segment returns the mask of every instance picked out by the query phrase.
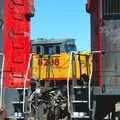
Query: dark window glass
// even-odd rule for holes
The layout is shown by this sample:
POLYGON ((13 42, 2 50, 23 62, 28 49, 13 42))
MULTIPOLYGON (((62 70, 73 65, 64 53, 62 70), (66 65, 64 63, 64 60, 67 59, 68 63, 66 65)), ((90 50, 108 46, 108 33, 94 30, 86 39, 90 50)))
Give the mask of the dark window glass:
POLYGON ((44 49, 44 54, 49 54, 49 47, 45 46, 44 49))
POLYGON ((56 46, 56 53, 59 54, 60 52, 60 46, 56 46))
POLYGON ((37 54, 40 54, 40 46, 37 46, 36 49, 37 54))
POLYGON ((56 54, 60 53, 60 46, 45 46, 44 49, 44 54, 56 54))
POLYGON ((53 48, 51 47, 49 47, 49 54, 53 54, 53 48))
POLYGON ((76 49, 74 45, 65 45, 65 50, 68 52, 75 51, 76 49))
POLYGON ((120 18, 120 0, 102 0, 102 9, 103 17, 106 18, 113 19, 116 18, 114 19, 120 18))

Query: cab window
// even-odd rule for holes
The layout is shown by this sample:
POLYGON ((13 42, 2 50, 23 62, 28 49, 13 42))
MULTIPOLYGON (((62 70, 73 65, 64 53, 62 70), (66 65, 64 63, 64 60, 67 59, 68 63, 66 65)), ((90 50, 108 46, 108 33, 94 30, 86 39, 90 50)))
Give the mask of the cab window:
POLYGON ((60 52, 60 46, 45 46, 44 49, 44 54, 59 54, 60 52))
POLYGON ((67 53, 68 52, 75 51, 76 49, 75 45, 71 45, 67 44, 69 45, 65 45, 65 49, 67 53))

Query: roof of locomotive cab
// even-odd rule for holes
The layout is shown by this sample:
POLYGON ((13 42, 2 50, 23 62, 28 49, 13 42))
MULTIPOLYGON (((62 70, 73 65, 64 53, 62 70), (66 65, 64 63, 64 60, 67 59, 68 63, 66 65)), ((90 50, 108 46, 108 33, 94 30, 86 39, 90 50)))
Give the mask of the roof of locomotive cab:
POLYGON ((75 39, 70 39, 72 38, 68 39, 47 39, 39 38, 41 39, 32 40, 32 45, 43 44, 43 45, 46 44, 75 44, 75 39))

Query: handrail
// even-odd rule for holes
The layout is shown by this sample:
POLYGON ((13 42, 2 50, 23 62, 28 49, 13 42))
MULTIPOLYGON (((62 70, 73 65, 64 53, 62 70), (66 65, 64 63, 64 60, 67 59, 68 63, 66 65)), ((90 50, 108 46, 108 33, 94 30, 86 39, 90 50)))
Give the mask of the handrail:
POLYGON ((5 58, 3 54, 4 53, 0 53, 1 56, 2 54, 3 58, 2 66, 1 75, 1 79, 0 83, 1 81, 0 90, 1 90, 0 93, 0 108, 2 108, 3 98, 2 99, 3 95, 3 77, 4 65, 5 58))
POLYGON ((67 96, 68 100, 67 98, 68 106, 68 110, 70 114, 72 114, 70 110, 70 99, 69 86, 70 74, 70 70, 72 62, 72 56, 73 52, 71 52, 70 55, 70 60, 68 70, 67 83, 67 96))
POLYGON ((32 54, 30 54, 27 68, 25 76, 24 84, 23 93, 23 112, 26 113, 30 113, 31 112, 31 108, 30 106, 30 111, 29 112, 25 112, 25 91, 26 93, 25 89, 26 91, 26 86, 27 78, 30 66, 31 58, 32 58, 32 54))
MULTIPOLYGON (((89 77, 88 88, 88 107, 89 111, 93 111, 93 109, 91 107, 91 83, 93 70, 93 64, 91 64, 91 68, 90 72, 91 72, 89 77)), ((92 53, 91 55, 91 62, 92 60, 92 53)))
MULTIPOLYGON (((91 64, 91 69, 90 73, 91 72, 90 76, 89 76, 88 89, 88 107, 89 111, 93 111, 93 109, 91 107, 91 83, 93 71, 93 64, 91 64)), ((99 53, 104 53, 101 51, 91 51, 91 56, 90 54, 91 58, 91 63, 93 62, 93 55, 99 53)))

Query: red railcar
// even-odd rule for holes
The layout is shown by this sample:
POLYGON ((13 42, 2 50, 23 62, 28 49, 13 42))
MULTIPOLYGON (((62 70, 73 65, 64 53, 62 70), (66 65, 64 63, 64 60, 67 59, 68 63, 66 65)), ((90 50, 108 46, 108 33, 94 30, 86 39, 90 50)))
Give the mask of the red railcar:
MULTIPOLYGON (((94 51, 102 51, 102 47, 101 43, 102 45, 101 40, 102 42, 101 35, 102 37, 101 32, 101 21, 102 19, 100 7, 100 0, 88 0, 88 3, 86 7, 87 11, 91 14, 91 50, 94 51)), ((94 55, 93 62, 94 66, 93 67, 94 72, 93 70, 93 78, 92 80, 94 85, 97 85, 101 86, 102 84, 102 57, 101 53, 98 53, 94 55)))
MULTIPOLYGON (((4 87, 23 87, 25 76, 29 59, 30 49, 30 22, 27 17, 27 16, 29 13, 29 0, 25 1, 23 0, 16 0, 12 1, 5 0, 4 3, 4 14, 3 21, 4 19, 3 37, 4 35, 3 42, 3 47, 4 45, 3 53, 5 58, 4 65, 4 87)), ((27 86, 29 83, 30 76, 27 80, 27 86)))
POLYGON ((119 59, 120 52, 119 54, 120 42, 119 37, 120 15, 120 4, 119 0, 89 0, 87 7, 87 11, 90 13, 91 17, 91 50, 94 51, 100 51, 102 52, 95 55, 94 56, 93 65, 94 63, 93 79, 93 83, 98 85, 102 85, 105 84, 106 86, 113 87, 119 87, 120 83, 119 77, 120 67, 119 59))
POLYGON ((91 50, 94 51, 98 51, 98 53, 94 54, 93 61, 93 69, 92 84, 94 89, 93 90, 93 95, 95 96, 96 106, 96 115, 95 119, 99 120, 104 119, 107 114, 113 113, 113 117, 109 118, 110 119, 116 119, 115 116, 115 111, 118 111, 118 106, 116 106, 117 102, 119 102, 120 92, 120 43, 120 1, 118 0, 88 0, 88 2, 86 8, 89 13, 90 13, 91 25, 91 50), (104 110, 102 109, 101 108, 102 104, 104 106, 104 110))
MULTIPOLYGON (((28 71, 29 67, 28 65, 30 56, 30 17, 34 15, 33 10, 34 12, 33 4, 33 0, 1 0, 0 3, 0 70, 1 68, 0 75, 1 80, 0 83, 1 87, 0 88, 0 108, 3 107, 7 113, 7 117, 11 118, 15 118, 14 112, 15 114, 14 108, 15 110, 17 105, 20 112, 20 104, 21 103, 17 104, 19 97, 19 91, 16 89, 21 89, 25 87, 28 87, 30 83, 30 75, 28 71), (5 94, 3 96, 3 94, 5 90, 5 94)), ((22 115, 18 116, 22 118, 22 115)))

